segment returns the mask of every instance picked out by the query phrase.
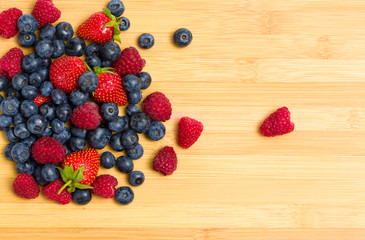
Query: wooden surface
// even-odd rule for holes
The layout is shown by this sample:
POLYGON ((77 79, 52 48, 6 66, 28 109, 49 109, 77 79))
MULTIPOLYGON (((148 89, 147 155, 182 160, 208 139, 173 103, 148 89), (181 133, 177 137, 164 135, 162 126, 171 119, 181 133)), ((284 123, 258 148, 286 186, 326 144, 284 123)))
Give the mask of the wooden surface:
MULTIPOLYGON (((173 106, 173 117, 167 124, 167 137, 155 144, 142 137, 141 141, 145 149, 145 157, 135 162, 135 169, 145 171, 146 179, 144 186, 135 188, 135 201, 129 206, 120 206, 111 199, 106 200, 95 197, 88 206, 68 205, 63 207, 42 197, 31 201, 20 199, 13 194, 11 184, 16 175, 15 165, 4 158, 3 151, 6 141, 2 132, 0 150, 0 239, 58 239, 62 236, 72 239, 170 239, 329 240, 365 239, 365 27, 365 2, 361 0, 193 0, 170 0, 138 1, 125 0, 125 16, 131 20, 131 30, 121 34, 123 48, 136 45, 137 37, 146 31, 155 35, 156 43, 151 50, 140 50, 147 63, 145 70, 151 73, 154 83, 143 95, 162 90, 170 99, 173 106), (265 116, 281 106, 289 107, 297 129, 289 135, 273 138, 262 137, 257 130, 265 116), (178 147, 176 141, 176 125, 181 116, 190 116, 203 122, 205 127, 203 135, 191 149, 187 150, 178 147), (174 146, 178 155, 178 169, 173 176, 164 177, 151 169, 152 160, 158 149, 166 145, 174 146), (172 45, 172 33, 182 26, 193 31, 194 41, 188 48, 180 49, 172 45)), ((81 0, 69 1, 53 0, 62 12, 61 21, 69 21, 75 28, 92 13, 104 7, 108 1, 91 1, 81 0)), ((31 13, 32 1, 0 0, 0 11, 16 6, 26 13, 31 13)), ((116 174, 120 186, 127 184, 126 176, 114 170, 101 169, 100 173, 116 174)), ((17 44, 15 39, 0 41, 0 55, 17 44)))

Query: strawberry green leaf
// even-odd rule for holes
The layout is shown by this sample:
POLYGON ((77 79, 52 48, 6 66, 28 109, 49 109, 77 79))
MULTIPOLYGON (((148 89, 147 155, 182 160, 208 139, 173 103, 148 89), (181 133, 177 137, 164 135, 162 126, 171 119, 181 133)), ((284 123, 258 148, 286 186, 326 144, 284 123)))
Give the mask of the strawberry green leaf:
POLYGON ((79 168, 77 174, 74 179, 75 182, 77 183, 81 181, 82 181, 83 177, 84 168, 86 167, 83 166, 79 168))
POLYGON ((75 183, 74 186, 79 189, 92 189, 94 188, 88 185, 81 184, 77 183, 75 183))
POLYGON ((104 14, 108 16, 109 18, 113 20, 117 18, 116 17, 110 13, 112 12, 107 8, 103 8, 103 10, 104 14))
POLYGON ((68 181, 65 174, 63 169, 59 167, 55 167, 59 170, 59 172, 63 181, 66 182, 68 181))
POLYGON ((120 39, 119 35, 113 35, 113 39, 118 42, 121 43, 121 39, 120 39))
POLYGON ((103 29, 107 27, 114 27, 116 23, 116 22, 117 21, 113 20, 107 23, 103 26, 103 29))
POLYGON ((64 169, 65 175, 67 179, 71 179, 73 175, 73 168, 72 164, 69 166, 64 166, 64 169))
POLYGON ((114 25, 113 29, 114 31, 114 35, 119 35, 121 32, 118 25, 114 25))

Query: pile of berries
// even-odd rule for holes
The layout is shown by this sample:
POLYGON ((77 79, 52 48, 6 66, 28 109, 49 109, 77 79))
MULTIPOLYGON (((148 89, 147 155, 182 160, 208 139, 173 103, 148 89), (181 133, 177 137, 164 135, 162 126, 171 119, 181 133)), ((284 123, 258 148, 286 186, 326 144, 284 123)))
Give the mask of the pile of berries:
MULTIPOLYGON (((73 201, 81 205, 89 203, 93 195, 105 198, 115 198, 118 203, 125 205, 133 201, 134 197, 133 190, 127 186, 117 188, 118 184, 117 178, 108 174, 98 175, 99 166, 109 169, 115 166, 123 173, 129 174, 129 182, 131 186, 141 186, 145 180, 144 172, 134 170, 133 161, 143 157, 143 147, 139 142, 139 134, 144 134, 152 141, 159 141, 165 136, 166 130, 164 123, 170 119, 172 113, 171 102, 162 92, 153 92, 143 100, 141 109, 136 105, 142 101, 142 91, 150 87, 152 80, 150 74, 142 71, 146 63, 136 48, 130 47, 122 50, 115 41, 120 41, 119 34, 130 27, 129 19, 120 16, 124 13, 124 4, 118 0, 111 0, 103 10, 93 14, 74 31, 71 23, 63 22, 53 25, 61 16, 61 12, 50 0, 37 0, 31 14, 23 14, 19 9, 13 8, 0 13, 0 35, 5 38, 15 37, 19 30, 18 39, 20 47, 34 47, 34 52, 24 56, 23 51, 16 47, 11 49, 0 60, 0 91, 5 91, 5 98, 0 94, 0 130, 5 132, 6 139, 10 142, 4 150, 7 159, 16 163, 16 170, 18 174, 13 183, 14 193, 22 198, 31 199, 38 197, 41 185, 44 196, 63 205, 73 201), (97 150, 105 148, 109 144, 115 152, 126 152, 117 158, 110 152, 103 152, 100 157, 97 150), (125 114, 121 114, 119 106, 125 106, 125 114), (94 42, 86 47, 85 39, 94 42), (39 29, 39 39, 35 33, 39 29), (85 62, 80 57, 86 55, 85 62)), ((182 117, 179 123, 177 136, 179 145, 184 148, 189 148, 197 141, 203 130, 203 123, 188 117, 182 117)), ((173 148, 165 145, 153 159, 153 170, 169 176, 177 169, 177 157, 173 148)), ((186 29, 180 29, 173 35, 177 45, 183 47, 189 45, 192 39, 191 32, 186 29)), ((153 47, 154 39, 151 34, 143 34, 139 39, 140 47, 147 49, 153 47)))

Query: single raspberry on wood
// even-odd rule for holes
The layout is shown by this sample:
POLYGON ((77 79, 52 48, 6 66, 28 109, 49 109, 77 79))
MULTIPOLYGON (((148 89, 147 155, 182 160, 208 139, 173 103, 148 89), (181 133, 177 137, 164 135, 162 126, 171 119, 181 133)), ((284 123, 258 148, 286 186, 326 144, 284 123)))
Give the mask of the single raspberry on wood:
POLYGON ((23 173, 19 173, 21 174, 18 174, 13 183, 13 189, 15 194, 20 197, 28 199, 33 199, 38 197, 40 192, 39 186, 32 176, 33 175, 23 173))
POLYGON ((172 112, 171 104, 169 100, 163 93, 159 92, 154 92, 147 96, 143 102, 143 109, 146 114, 154 120, 156 121, 160 121, 164 122, 170 119, 172 112))
POLYGON ((290 113, 287 107, 283 107, 278 109, 267 118, 262 124, 260 128, 261 133, 265 136, 270 137, 278 136, 279 135, 283 135, 291 132, 294 130, 295 124, 291 122, 290 117, 290 113))
POLYGON ((0 36, 1 36, 7 39, 14 37, 18 32, 17 23, 19 17, 22 16, 22 11, 16 8, 11 8, 7 10, 0 13, 0 36))
POLYGON ((165 146, 165 147, 161 149, 157 155, 155 157, 153 163, 153 169, 158 172, 160 172, 164 175, 171 175, 177 168, 177 157, 173 147, 165 146))
POLYGON ((197 141, 201 134, 203 130, 203 124, 200 122, 194 119, 188 117, 184 117, 180 119, 178 126, 178 144, 182 147, 186 149, 190 147, 197 141))

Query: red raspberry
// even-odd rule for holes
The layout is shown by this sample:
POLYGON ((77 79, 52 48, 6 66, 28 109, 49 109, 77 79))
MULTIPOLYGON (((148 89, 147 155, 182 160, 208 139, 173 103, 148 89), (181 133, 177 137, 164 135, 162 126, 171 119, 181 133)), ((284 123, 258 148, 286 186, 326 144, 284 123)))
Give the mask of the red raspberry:
POLYGON ((161 149, 157 155, 155 157, 153 163, 153 169, 158 172, 160 172, 164 175, 170 175, 176 170, 177 166, 177 157, 173 147, 165 146, 165 147, 161 149))
POLYGON ((53 163, 57 163, 62 162, 62 161, 66 156, 66 150, 64 146, 58 141, 54 138, 46 136, 37 140, 33 145, 31 150, 32 156, 38 163, 42 164, 53 163))
POLYGON ((115 190, 115 188, 118 184, 118 182, 116 178, 115 177, 108 174, 103 175, 97 176, 91 186, 94 188, 90 190, 92 193, 103 198, 113 198, 115 195, 116 188, 115 190))
POLYGON ((44 25, 56 22, 60 17, 61 15, 61 11, 55 7, 52 1, 48 0, 38 0, 35 5, 32 11, 32 15, 37 19, 39 26, 39 28, 43 27, 44 25))
POLYGON ((38 197, 40 192, 39 186, 38 185, 34 179, 31 174, 20 173, 22 174, 18 174, 13 183, 13 189, 15 194, 20 197, 28 199, 33 199, 38 197))
POLYGON ((7 39, 14 37, 17 34, 18 30, 17 25, 17 21, 20 16, 22 16, 22 11, 16 8, 11 8, 7 10, 0 13, 0 36, 1 36, 7 39))
POLYGON ((39 92, 38 95, 35 99, 32 100, 37 104, 38 108, 39 107, 46 102, 50 102, 51 101, 51 97, 50 96, 46 97, 42 95, 39 92))
POLYGON ((55 201, 61 204, 66 204, 70 203, 72 199, 72 195, 65 189, 64 188, 60 194, 57 194, 64 184, 64 182, 60 179, 56 179, 58 180, 53 181, 43 188, 43 192, 44 196, 51 200, 55 201))
POLYGON ((82 128, 89 130, 95 129, 99 126, 102 119, 101 115, 99 113, 99 108, 97 104, 93 102, 89 102, 77 107, 73 110, 71 118, 71 122, 77 127, 82 128))
POLYGON ((203 130, 203 124, 200 122, 194 119, 188 117, 184 117, 180 119, 178 126, 178 144, 182 147, 186 149, 193 145, 198 139, 200 136, 203 130))
POLYGON ((133 47, 129 47, 129 48, 124 49, 121 53, 120 57, 113 63, 113 66, 120 76, 123 77, 129 74, 131 74, 135 75, 141 72, 146 63, 147 62, 143 59, 142 59, 137 49, 133 47))
POLYGON ((2 75, 8 78, 8 79, 12 79, 14 75, 15 75, 21 72, 22 66, 21 68, 22 63, 23 55, 24 57, 23 51, 19 48, 11 48, 0 60, 0 76, 2 75))
POLYGON ((144 112, 154 120, 156 121, 160 121, 164 122, 170 119, 172 112, 171 104, 169 100, 163 93, 159 92, 154 92, 147 96, 143 102, 143 108, 144 112))
POLYGON ((287 134, 293 131, 295 126, 290 120, 290 113, 287 107, 283 107, 278 109, 277 110, 277 111, 271 114, 263 123, 260 128, 261 133, 265 136, 270 137, 287 134))

